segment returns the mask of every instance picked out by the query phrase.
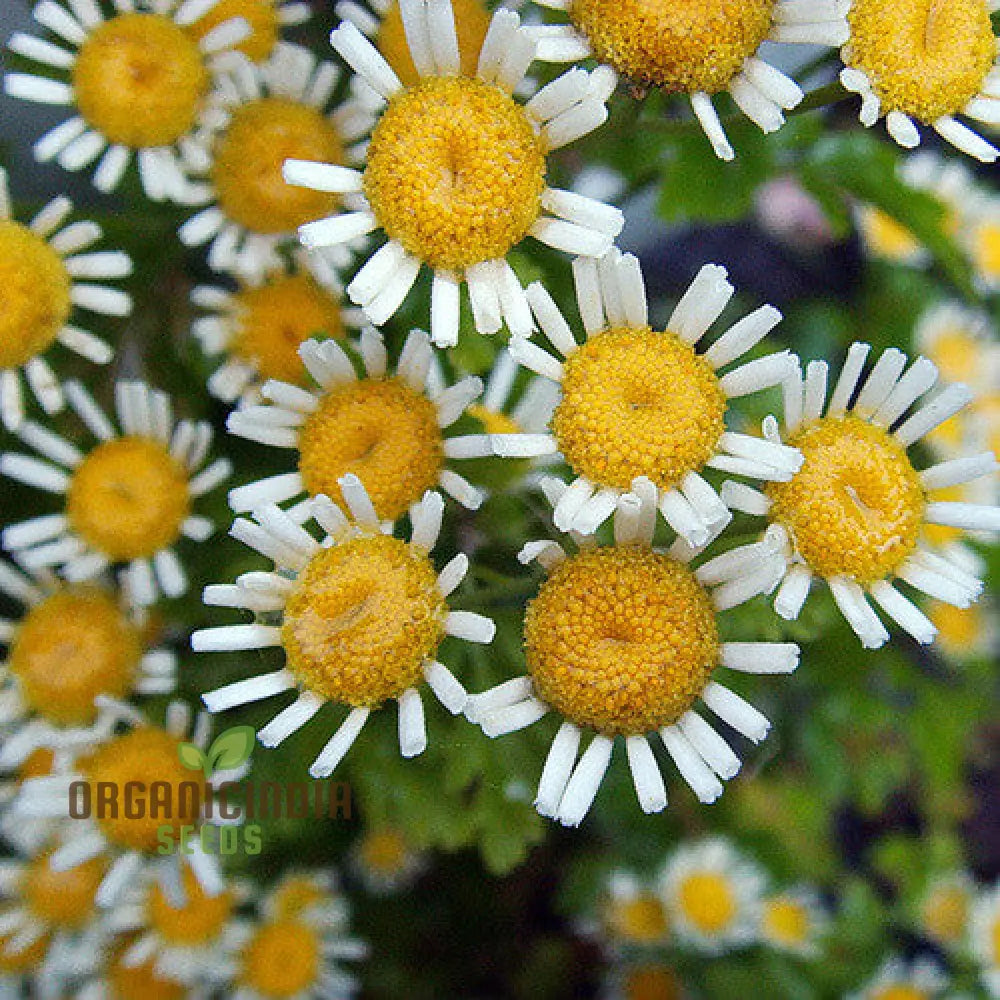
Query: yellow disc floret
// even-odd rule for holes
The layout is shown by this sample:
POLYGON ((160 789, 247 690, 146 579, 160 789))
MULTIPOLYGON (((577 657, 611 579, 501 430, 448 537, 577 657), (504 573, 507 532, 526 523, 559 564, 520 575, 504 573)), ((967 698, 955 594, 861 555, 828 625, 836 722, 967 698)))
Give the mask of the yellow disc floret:
POLYGON ((364 191, 381 228, 413 256, 435 268, 459 271, 475 263, 502 258, 525 236, 539 216, 545 181, 545 151, 522 107, 500 89, 474 78, 428 78, 392 98, 373 132, 364 175, 364 191))
POLYGON ((996 59, 996 42, 991 25, 989 5, 985 0, 897 0, 889 5, 882 0, 854 0, 849 11, 850 39, 843 51, 846 65, 864 72, 885 111, 899 111, 928 123, 959 112, 978 94, 996 59))
POLYGON ((637 476, 645 476, 664 489, 675 487, 688 472, 699 470, 714 455, 725 424, 726 398, 711 366, 673 333, 656 333, 649 329, 616 328, 592 337, 565 361, 562 385, 563 397, 552 418, 551 429, 573 471, 600 485, 627 490, 637 476))
POLYGON ((51 851, 46 851, 33 859, 26 870, 21 887, 25 906, 33 917, 47 925, 70 930, 78 929, 87 923, 95 912, 95 897, 106 871, 106 862, 100 858, 93 858, 65 871, 54 871, 50 865, 51 851))
POLYGON ((315 931, 303 923, 292 920, 279 920, 261 927, 250 941, 243 954, 241 980, 246 986, 267 998, 289 998, 297 996, 317 981, 320 971, 320 944, 315 931))
POLYGON ((235 109, 230 122, 217 145, 211 176, 220 206, 228 217, 252 232, 274 234, 289 232, 307 222, 333 213, 337 204, 337 196, 285 183, 281 173, 285 159, 299 159, 339 164, 343 162, 342 144, 334 127, 318 110, 308 105, 283 98, 270 97, 249 102, 235 109))
POLYGON ((46 242, 26 227, 12 221, 0 220, 0 285, 3 289, 4 304, 0 314, 0 370, 19 367, 46 350, 54 342, 71 314, 70 278, 60 257, 46 242))
POLYGON ((769 484, 767 491, 773 501, 772 516, 789 530, 799 553, 816 573, 826 578, 847 577, 865 586, 891 576, 914 550, 927 503, 919 478, 904 449, 888 432, 853 416, 817 420, 791 437, 789 444, 802 450, 805 464, 790 482, 769 484))
POLYGON ((342 498, 337 480, 351 472, 362 480, 380 518, 394 521, 436 484, 444 461, 443 443, 434 405, 424 394, 413 391, 400 377, 381 380, 364 380, 337 387, 323 397, 319 406, 302 427, 299 436, 299 470, 310 494, 325 494, 338 501, 342 498))
POLYGON ((779 896, 765 901, 761 917, 763 933, 768 940, 782 946, 790 948, 799 948, 808 943, 811 927, 810 914, 805 905, 800 901, 788 896, 779 896))
MULTIPOLYGON (((51 937, 48 933, 42 935, 22 949, 16 951, 10 950, 10 946, 15 942, 15 932, 8 934, 0 934, 0 973, 7 975, 15 975, 33 972, 40 968, 48 950, 51 937)), ((6 914, 7 910, 0 910, 0 917, 6 914)))
POLYGON ((14 638, 9 659, 10 670, 18 679, 22 695, 27 705, 50 721, 62 725, 87 725, 96 715, 94 700, 98 694, 118 698, 126 696, 132 685, 142 650, 138 632, 108 595, 95 588, 76 588, 56 593, 31 609, 20 624, 14 638))
POLYGON ((434 653, 443 637, 446 606, 437 586, 435 570, 427 557, 396 538, 380 535, 358 537, 324 550, 312 558, 285 607, 282 640, 290 670, 304 687, 327 699, 353 706, 375 707, 420 682, 424 661, 434 653))
POLYGON ((91 547, 115 562, 150 556, 175 542, 190 508, 189 478, 186 471, 159 441, 136 436, 128 436, 97 445, 86 457, 73 474, 67 496, 67 516, 72 527, 91 547))
MULTIPOLYGON (((490 22, 490 15, 481 0, 452 0, 456 32, 461 56, 461 71, 464 76, 475 77, 479 57, 490 22)), ((382 19, 376 38, 377 47, 406 87, 416 83, 419 78, 411 56, 403 25, 398 2, 394 0, 382 19)))
POLYGON ((861 211, 861 225, 865 239, 871 252, 878 256, 897 263, 910 260, 920 252, 922 246, 912 232, 887 213, 872 206, 864 206, 861 211))
POLYGON ((409 849, 405 839, 399 832, 391 829, 384 829, 368 833, 360 844, 360 856, 365 868, 378 875, 390 877, 404 870, 409 856, 409 849))
POLYGON ((199 820, 198 802, 194 797, 193 776, 180 762, 177 751, 180 741, 161 729, 145 725, 115 738, 99 747, 81 766, 87 779, 91 784, 94 804, 101 802, 101 784, 117 787, 116 807, 95 808, 98 824, 110 843, 127 850, 154 852, 158 845, 158 830, 168 827, 177 837, 181 827, 195 824, 199 820), (132 782, 133 807, 127 816, 125 806, 126 786, 132 782))
POLYGON ((150 927, 155 930, 166 943, 179 947, 204 945, 218 939, 232 912, 234 903, 232 892, 228 890, 213 896, 207 895, 189 867, 185 867, 183 873, 185 903, 179 907, 172 906, 158 883, 151 888, 148 903, 148 915, 150 927))
POLYGON ((295 274, 273 278, 257 288, 244 288, 236 296, 237 325, 231 348, 235 356, 255 365, 262 379, 273 379, 301 385, 305 379, 305 370, 297 350, 304 340, 314 336, 339 338, 344 334, 339 303, 308 274, 295 274))
POLYGON ((678 908, 688 922, 703 934, 712 935, 724 932, 737 915, 737 901, 729 878, 722 874, 711 872, 699 872, 687 876, 680 884, 677 895, 678 908))
POLYGON ((624 978, 623 993, 625 1000, 682 1000, 684 993, 682 985, 674 972, 666 966, 656 965, 645 965, 629 970, 624 978))
POLYGON ((939 600, 930 604, 926 610, 928 616, 937 630, 936 643, 945 655, 958 658, 974 656, 983 649, 985 639, 990 636, 989 612, 979 603, 963 610, 939 600))
POLYGON ((155 968, 155 958, 139 965, 125 965, 120 954, 109 964, 107 978, 112 1000, 135 1000, 140 997, 144 1000, 182 1000, 190 995, 190 990, 180 983, 160 975, 155 968))
POLYGON ((685 565, 636 545, 586 550, 558 565, 527 609, 523 633, 527 662, 539 697, 573 722, 605 734, 644 734, 675 722, 697 699, 719 659, 719 641, 715 614, 708 595, 685 565))
POLYGON ((291 876, 284 879, 274 891, 272 898, 272 906, 275 916, 280 920, 293 919, 299 916, 305 911, 329 898, 327 890, 314 879, 304 876, 291 876))
POLYGON ((666 936, 668 929, 667 915, 664 906, 657 896, 648 892, 642 892, 632 898, 621 900, 613 900, 609 903, 607 919, 610 931, 613 935, 630 943, 647 944, 659 941, 666 936))
POLYGON ((598 59, 637 82, 656 85, 673 92, 717 92, 726 88, 770 33, 776 0, 571 0, 570 13, 572 20, 588 39, 598 59))
POLYGON ((279 29, 277 0, 218 0, 212 8, 187 29, 192 36, 199 40, 223 23, 234 18, 243 18, 250 26, 250 34, 234 47, 254 62, 262 62, 269 57, 276 43, 279 29))
POLYGON ((975 227, 971 234, 971 244, 972 262, 977 272, 983 279, 991 284, 1000 281, 1000 220, 987 220, 975 227))
POLYGON ((95 29, 81 45, 73 69, 73 83, 78 110, 89 125, 111 142, 134 148, 157 147, 174 143, 194 126, 202 96, 208 88, 209 76, 197 44, 167 17, 149 13, 127 13, 109 19, 95 29))
POLYGON ((970 893, 964 886, 955 884, 944 884, 932 889, 921 905, 921 923, 926 934, 934 940, 946 944, 953 944, 961 941, 966 931, 970 901, 970 893))
POLYGON ((910 984, 902 983, 897 983, 876 989, 870 993, 871 1000, 931 1000, 931 995, 928 991, 910 984))

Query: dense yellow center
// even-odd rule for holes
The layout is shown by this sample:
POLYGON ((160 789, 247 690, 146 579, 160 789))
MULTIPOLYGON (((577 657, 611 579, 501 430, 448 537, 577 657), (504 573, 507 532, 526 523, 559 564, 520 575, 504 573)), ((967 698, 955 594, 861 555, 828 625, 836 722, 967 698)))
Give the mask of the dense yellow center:
POLYGON ((132 685, 142 650, 138 632, 108 595, 95 588, 79 588, 56 593, 30 610, 18 627, 9 658, 10 669, 19 681, 22 695, 29 707, 57 725, 84 725, 92 722, 96 714, 94 699, 98 694, 118 698, 126 696, 132 685))
MULTIPOLYGON (((22 973, 29 973, 39 969, 47 953, 51 935, 45 933, 27 947, 15 952, 8 951, 8 947, 12 942, 14 933, 4 935, 0 935, 0 974, 15 975, 22 973)), ((0 917, 6 913, 7 909, 0 909, 0 917)))
POLYGON ((969 892, 959 885, 946 885, 934 889, 924 901, 921 910, 922 923, 925 931, 934 940, 945 943, 954 943, 960 941, 965 932, 969 906, 969 892))
POLYGON ((232 892, 227 890, 214 896, 207 895, 188 866, 183 869, 183 881, 186 903, 178 908, 171 905, 158 883, 151 888, 148 904, 149 925, 169 944, 180 947, 206 945, 218 938, 231 914, 234 903, 232 892))
POLYGON ((871 206, 866 206, 862 211, 862 226, 865 238, 872 253, 878 256, 894 262, 905 262, 921 249, 921 245, 912 232, 887 213, 871 206))
POLYGON ((290 232, 307 222, 332 214, 336 208, 337 196, 285 183, 281 169, 287 158, 343 164, 342 143, 333 125, 311 106, 283 98, 270 97, 249 102, 234 110, 230 122, 217 145, 212 171, 212 179, 220 206, 229 218, 253 232, 273 234, 290 232))
POLYGON ((773 502, 772 516, 789 530, 799 553, 816 573, 827 578, 846 576, 864 585, 892 576, 914 549, 927 502, 919 478, 903 448, 884 430, 853 416, 819 419, 792 437, 789 444, 802 450, 805 464, 789 483, 772 483, 766 488, 773 502))
POLYGON ((381 534, 356 538, 317 553, 304 571, 285 607, 282 640, 289 668, 304 687, 329 700, 354 706, 375 707, 421 682, 423 662, 433 654, 443 637, 446 606, 436 584, 436 573, 429 559, 399 540, 381 534))
POLYGON ((501 412, 488 409, 480 404, 472 404, 466 410, 467 415, 480 423, 484 431, 489 434, 516 433, 521 433, 522 429, 512 418, 501 412))
POLYGON ((957 327, 951 327, 938 334, 925 353, 937 366, 942 380, 946 382, 973 382, 979 377, 984 361, 984 353, 980 341, 967 330, 957 327))
POLYGON ((565 361, 561 400, 550 426, 564 456, 575 472, 598 484, 628 490, 636 476, 645 476, 664 489, 675 487, 688 472, 698 470, 713 456, 725 427, 726 400, 716 375, 708 363, 674 334, 625 327, 612 329, 589 339, 565 361))
POLYGON ((18 780, 22 782, 33 778, 46 776, 52 773, 54 762, 54 753, 50 748, 40 747, 30 753, 18 769, 17 774, 18 780))
POLYGON ((765 902, 762 915, 763 930, 767 938, 773 942, 788 947, 802 946, 808 941, 811 923, 808 910, 800 901, 786 897, 778 897, 765 902))
POLYGON ((117 809, 98 809, 100 789, 93 787, 94 808, 100 828, 111 843, 124 849, 152 853, 158 846, 158 828, 169 827, 176 837, 181 826, 195 824, 199 817, 190 801, 179 793, 179 785, 197 778, 180 763, 178 755, 179 740, 159 728, 144 726, 117 737, 102 745, 81 765, 86 777, 94 787, 103 782, 117 785, 117 809), (170 816, 166 818, 156 809, 150 808, 150 789, 155 781, 169 785, 170 816), (131 781, 145 788, 146 805, 143 809, 136 808, 131 817, 125 814, 125 787, 131 781))
POLYGON ((291 920, 280 920, 261 927, 246 947, 243 957, 242 981, 249 987, 269 998, 293 998, 315 983, 319 977, 321 957, 320 943, 315 932, 304 924, 291 920))
POLYGON ((930 994, 924 990, 909 984, 897 983, 872 991, 871 1000, 931 1000, 930 994))
POLYGON ((972 247, 973 261, 979 274, 991 282, 1000 279, 1000 221, 985 222, 974 229, 973 234, 972 247))
POLYGON ((684 994, 681 984, 672 970, 664 966, 650 965, 633 969, 628 972, 623 983, 623 989, 626 1000, 681 1000, 684 994))
POLYGON ((848 15, 851 33, 843 54, 846 64, 865 73, 886 111, 898 110, 929 124, 943 116, 959 113, 971 99, 978 95, 996 57, 996 43, 991 26, 989 6, 985 0, 895 0, 892 4, 879 0, 854 0, 848 15))
POLYGON ((278 0, 218 0, 215 6, 187 30, 195 39, 200 39, 222 23, 233 18, 241 17, 250 24, 251 33, 235 47, 254 62, 263 62, 271 53, 277 40, 279 29, 277 6, 278 0))
POLYGON ((381 830, 367 834, 361 843, 360 852, 362 862, 368 870, 382 876, 392 876, 403 870, 410 855, 406 841, 396 830, 381 830))
POLYGON ((196 43, 166 16, 148 13, 126 13, 111 18, 95 29, 81 45, 73 69, 73 84, 79 112, 91 127, 112 142, 135 148, 154 147, 172 144, 191 129, 195 123, 201 99, 209 84, 209 76, 196 43))
POLYGON ((327 892, 315 880, 305 876, 293 876, 285 879, 274 891, 272 904, 275 915, 280 920, 291 919, 299 916, 306 910, 327 898, 327 892))
POLYGON ((719 659, 719 641, 715 614, 707 594, 686 566, 637 545, 586 550, 558 565, 529 604, 525 617, 524 639, 527 662, 538 696, 576 724, 610 735, 646 733, 675 722, 697 699, 719 659))
POLYGON ((155 971, 155 960, 151 959, 144 964, 132 966, 126 966, 119 955, 110 965, 108 972, 108 981, 111 988, 111 1000, 182 1000, 189 995, 189 990, 181 984, 161 976, 155 971))
POLYGON ((306 372, 297 351, 304 340, 314 336, 340 338, 343 334, 340 306, 331 294, 306 273, 275 277, 260 287, 243 289, 236 295, 237 326, 231 349, 236 356, 254 365, 263 379, 274 379, 294 384, 303 384, 306 372))
POLYGON ((946 603, 935 601, 927 609, 928 616, 937 630, 936 642, 945 654, 957 657, 966 657, 974 654, 980 647, 989 625, 987 613, 981 605, 973 605, 966 609, 960 609, 946 603))
POLYGON ((299 470, 310 494, 325 494, 340 502, 341 496, 338 480, 349 472, 357 475, 365 486, 380 518, 395 520, 436 484, 444 461, 443 443, 434 405, 424 394, 415 392, 400 378, 363 380, 339 386, 323 397, 317 410, 308 419, 299 433, 299 470))
POLYGON ((635 943, 650 943, 658 941, 666 935, 668 928, 667 914, 661 901, 652 893, 641 893, 634 898, 611 902, 609 908, 609 922, 612 933, 616 936, 635 943))
POLYGON ((373 133, 364 175, 364 192, 382 229, 412 255, 433 267, 458 271, 480 262, 502 258, 523 239, 540 214, 546 167, 544 149, 522 107, 500 89, 474 78, 427 78, 391 99, 373 133))
POLYGON ((94 858, 65 871, 54 871, 50 866, 51 850, 33 859, 27 869, 21 889, 25 905, 33 917, 48 925, 70 930, 82 927, 94 914, 96 892, 106 872, 106 862, 101 858, 94 858))
POLYGON ((723 933, 737 915, 737 901, 728 876, 712 872, 702 872, 689 875, 682 882, 678 891, 677 905, 687 921, 703 934, 710 935, 723 933))
POLYGON ((746 59, 754 54, 770 32, 776 0, 572 0, 570 14, 575 24, 587 37, 598 59, 610 65, 624 76, 645 84, 654 84, 675 92, 717 92, 724 89, 741 70, 746 59))
POLYGON ((12 221, 0 220, 0 285, 3 289, 3 308, 0 312, 0 370, 18 367, 45 351, 55 340, 69 318, 72 307, 70 296, 71 282, 61 258, 46 242, 26 227, 12 221))
POLYGON ((116 562, 150 556, 175 542, 190 508, 189 479, 186 471, 160 442, 142 437, 128 436, 97 445, 86 457, 73 474, 67 496, 67 515, 73 529, 94 549, 116 562))

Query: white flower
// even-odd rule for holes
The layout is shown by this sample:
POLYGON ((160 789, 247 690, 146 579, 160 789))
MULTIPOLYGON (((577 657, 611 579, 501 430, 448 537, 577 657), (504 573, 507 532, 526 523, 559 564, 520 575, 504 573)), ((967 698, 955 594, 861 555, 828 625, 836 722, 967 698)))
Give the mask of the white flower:
POLYGON ((890 1000, 901 991, 917 1000, 933 1000, 945 990, 948 984, 948 979, 934 962, 926 959, 918 959, 908 963, 896 956, 889 956, 871 981, 861 990, 848 996, 847 1000, 890 1000))
POLYGON ((768 896, 761 901, 759 935, 760 939, 772 948, 808 958, 816 958, 820 953, 820 940, 830 924, 829 915, 815 890, 807 886, 797 886, 768 896))

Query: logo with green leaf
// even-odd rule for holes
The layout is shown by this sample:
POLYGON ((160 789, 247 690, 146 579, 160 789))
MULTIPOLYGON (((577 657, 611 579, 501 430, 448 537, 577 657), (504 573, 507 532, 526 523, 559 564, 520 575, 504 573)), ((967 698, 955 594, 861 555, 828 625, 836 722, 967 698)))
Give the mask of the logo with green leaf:
POLYGON ((177 749, 181 763, 188 769, 202 771, 207 782, 216 770, 230 770, 241 766, 250 758, 256 739, 256 733, 253 727, 245 724, 227 729, 220 734, 205 752, 192 743, 182 742, 177 749))

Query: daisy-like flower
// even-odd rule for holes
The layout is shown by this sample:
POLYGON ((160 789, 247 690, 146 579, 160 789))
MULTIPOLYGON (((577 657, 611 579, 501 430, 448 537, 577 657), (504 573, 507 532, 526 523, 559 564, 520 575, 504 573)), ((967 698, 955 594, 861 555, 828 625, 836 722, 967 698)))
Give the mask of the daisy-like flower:
MULTIPOLYGON (((919 542, 925 526, 943 525, 969 531, 1000 530, 1000 508, 938 499, 941 491, 972 482, 995 471, 997 459, 989 452, 953 459, 918 472, 907 450, 972 401, 969 388, 956 383, 921 401, 937 382, 937 369, 931 361, 920 357, 907 368, 907 356, 893 347, 883 353, 865 380, 861 380, 871 346, 857 342, 851 347, 838 381, 827 399, 828 364, 811 361, 803 383, 800 371, 785 384, 785 439, 805 456, 803 467, 790 482, 769 484, 764 494, 742 484, 724 483, 723 494, 730 506, 763 517, 784 530, 788 544, 773 550, 770 580, 765 566, 746 564, 746 573, 768 583, 760 592, 777 591, 773 605, 780 616, 795 621, 805 603, 814 577, 825 579, 841 612, 866 648, 879 648, 890 635, 865 595, 869 595, 891 619, 920 643, 931 643, 937 631, 924 613, 892 584, 895 577, 928 596, 965 609, 981 595, 983 583, 953 557, 943 558, 919 542)), ((776 442, 783 437, 776 418, 770 417, 764 423, 764 436, 776 442)))
POLYGON ((345 326, 360 325, 361 317, 353 310, 342 307, 342 289, 333 270, 327 266, 318 255, 297 254, 294 266, 273 270, 264 276, 243 275, 235 292, 219 286, 199 286, 192 291, 192 303, 206 313, 195 320, 191 329, 207 356, 224 356, 224 360, 207 382, 210 393, 224 402, 247 405, 260 402, 260 383, 272 379, 301 386, 307 382, 307 372, 297 351, 303 342, 320 332, 339 340, 345 335, 345 326))
MULTIPOLYGON (((563 719, 544 765, 535 802, 538 812, 567 826, 578 826, 588 812, 610 763, 615 742, 622 737, 639 805, 646 814, 665 809, 668 795, 649 737, 656 732, 683 778, 702 802, 713 803, 723 791, 720 780, 734 777, 741 762, 726 742, 694 708, 699 697, 711 712, 754 743, 762 741, 771 726, 764 716, 739 696, 711 678, 718 665, 746 673, 791 673, 799 662, 799 649, 795 644, 721 642, 718 613, 747 599, 744 585, 730 586, 731 568, 726 554, 694 570, 687 564, 696 553, 680 539, 667 554, 652 548, 656 516, 656 489, 649 480, 636 479, 633 493, 620 496, 615 516, 615 545, 596 546, 591 539, 577 535, 579 551, 572 556, 556 541, 529 542, 519 555, 520 562, 538 561, 550 574, 525 612, 524 647, 529 672, 470 698, 465 714, 493 738, 528 727, 552 711, 563 719), (593 739, 578 761, 583 730, 593 731, 593 739)), ((550 480, 546 485, 550 501, 557 503, 566 486, 550 480)), ((774 542, 769 540, 760 546, 764 554, 774 542)))
POLYGON ((884 115, 889 135, 903 147, 914 148, 921 142, 917 123, 931 126, 943 139, 961 151, 983 162, 994 162, 1000 154, 997 148, 957 118, 960 114, 988 126, 1000 124, 1000 65, 997 60, 998 48, 990 14, 999 8, 996 0, 949 0, 929 5, 921 0, 903 0, 890 6, 879 0, 851 0, 848 13, 849 37, 841 52, 845 66, 840 79, 846 89, 861 96, 860 122, 870 128, 884 115))
POLYGON ((713 838, 697 843, 680 846, 667 862, 659 878, 659 889, 678 940, 708 954, 721 954, 750 944, 756 938, 766 883, 765 876, 752 861, 740 854, 730 842, 721 838, 713 838))
POLYGON ((419 74, 419 81, 406 87, 372 43, 348 20, 330 36, 335 49, 386 103, 372 130, 363 172, 328 163, 289 160, 284 167, 287 182, 356 198, 363 207, 306 224, 298 233, 308 248, 335 246, 380 229, 388 239, 348 284, 347 293, 377 327, 388 321, 407 297, 425 263, 433 271, 430 332, 437 346, 455 345, 459 330, 461 281, 467 281, 476 330, 491 335, 505 322, 512 333, 527 335, 533 326, 523 287, 505 258, 528 235, 569 254, 601 256, 623 228, 623 216, 616 208, 546 185, 547 155, 599 127, 607 118, 606 100, 613 86, 607 73, 572 70, 541 89, 524 105, 513 98, 534 56, 535 44, 522 27, 517 13, 502 8, 495 13, 480 52, 475 76, 463 75, 451 0, 401 0, 400 9, 410 52, 419 74))
POLYGON ((630 490, 634 478, 645 476, 657 486, 657 503, 669 525, 692 545, 705 546, 732 518, 725 504, 700 474, 706 466, 764 480, 789 481, 801 466, 801 456, 793 449, 725 430, 730 400, 782 383, 797 368, 797 360, 787 350, 746 363, 723 374, 718 373, 761 341, 782 317, 776 309, 765 305, 733 326, 701 355, 696 346, 735 293, 724 268, 712 264, 703 267, 673 313, 664 332, 655 332, 649 324, 644 283, 637 258, 614 250, 599 261, 580 258, 574 262, 577 299, 585 330, 584 343, 579 343, 561 312, 541 283, 531 285, 527 294, 539 324, 563 361, 524 338, 513 339, 509 349, 518 362, 561 386, 561 397, 546 434, 495 435, 492 440, 497 455, 518 456, 562 454, 576 477, 553 513, 558 529, 591 533, 613 513, 619 497, 630 490))
MULTIPOLYGON (((232 433, 266 445, 295 450, 298 454, 298 471, 274 476, 230 491, 230 504, 235 512, 248 512, 265 503, 281 504, 305 494, 311 497, 324 494, 340 502, 339 479, 350 473, 360 478, 381 520, 396 520, 436 486, 469 509, 479 508, 484 496, 451 467, 452 459, 483 458, 493 453, 489 434, 444 436, 482 391, 482 380, 470 376, 436 393, 430 388, 433 351, 426 333, 412 330, 404 345, 393 374, 389 373, 382 335, 370 327, 362 332, 358 348, 365 374, 358 379, 352 361, 336 341, 306 341, 298 351, 318 389, 308 390, 283 382, 267 381, 260 390, 272 405, 250 406, 231 413, 227 425, 232 433)), ((307 501, 298 508, 305 519, 311 515, 307 501)))
POLYGON ((1000 997, 1000 883, 989 889, 984 890, 974 902, 970 917, 968 939, 970 951, 973 958, 979 966, 981 979, 991 997, 1000 997))
POLYGON ((0 318, 0 420, 11 431, 22 421, 24 408, 20 377, 21 370, 37 401, 48 414, 56 413, 65 405, 62 390, 44 355, 57 343, 95 364, 106 364, 113 355, 112 349, 102 340, 73 323, 77 309, 112 317, 127 317, 133 305, 127 293, 103 283, 132 273, 132 261, 121 251, 88 252, 102 237, 102 229, 91 221, 68 222, 73 206, 64 195, 50 201, 26 226, 14 219, 5 170, 0 166, 0 284, 4 289, 4 306, 0 318))
POLYGON ((914 347, 935 364, 943 381, 965 383, 977 391, 987 391, 1000 381, 1000 348, 989 316, 981 311, 969 309, 957 302, 943 301, 931 306, 920 318, 913 334, 914 347))
POLYGON ((614 944, 630 946, 653 946, 665 943, 670 937, 670 925, 664 904, 657 893, 632 872, 616 871, 611 874, 601 912, 602 924, 606 934, 614 944))
POLYGON ((948 981, 936 963, 925 959, 918 959, 908 964, 898 957, 892 956, 886 960, 871 981, 859 991, 848 996, 846 1000, 936 1000, 947 987, 948 981))
POLYGON ((1000 287, 1000 198, 992 196, 979 200, 965 221, 964 225, 957 235, 970 258, 979 288, 985 294, 994 294, 1000 287))
POLYGON ((765 897, 760 904, 760 921, 758 932, 759 939, 771 947, 800 957, 815 958, 820 954, 819 943, 829 923, 829 917, 816 892, 808 887, 800 886, 765 897))
POLYGON ((190 33, 199 40, 228 20, 243 19, 249 26, 249 33, 235 48, 254 62, 261 62, 270 57, 277 43, 282 28, 300 25, 309 20, 312 12, 309 0, 215 0, 214 4, 207 5, 208 9, 190 25, 190 33))
POLYGON ((230 533, 274 562, 275 571, 245 573, 232 585, 209 586, 205 592, 206 604, 248 610, 261 617, 256 623, 200 629, 191 638, 197 652, 281 648, 286 664, 276 672, 246 678, 202 696, 209 711, 217 712, 294 690, 298 697, 257 734, 263 746, 274 747, 311 720, 327 701, 348 706, 348 714, 308 771, 314 777, 329 777, 352 745, 370 714, 390 699, 398 702, 400 752, 407 759, 423 752, 427 739, 419 687, 425 680, 445 708, 458 715, 468 699, 462 684, 434 657, 445 635, 479 643, 491 643, 495 630, 492 620, 471 612, 450 610, 446 600, 468 572, 468 558, 460 553, 438 574, 429 558, 439 535, 444 506, 441 495, 429 491, 410 511, 412 530, 409 544, 392 536, 392 526, 383 523, 357 475, 341 477, 338 487, 351 516, 322 494, 310 503, 315 519, 326 535, 322 544, 274 504, 255 508, 254 520, 236 519, 230 533))
POLYGON ((797 83, 763 58, 761 48, 765 41, 840 46, 847 37, 846 3, 841 0, 686 0, 682 3, 642 0, 534 0, 538 6, 566 13, 571 23, 531 29, 539 41, 538 58, 552 62, 570 62, 592 56, 642 87, 655 86, 668 92, 689 94, 692 108, 718 157, 730 161, 736 156, 713 104, 713 96, 727 91, 744 114, 768 134, 784 125, 784 111, 794 109, 805 96, 797 83))
POLYGON ((176 658, 166 649, 149 649, 145 618, 108 590, 96 584, 64 585, 46 572, 31 576, 0 560, 0 592, 26 607, 20 620, 0 619, 0 640, 8 648, 0 673, 0 730, 5 736, 0 755, 0 772, 20 768, 39 749, 70 750, 77 742, 91 738, 89 730, 98 719, 96 700, 99 696, 115 698, 171 693, 175 685, 176 658))
MULTIPOLYGON (((207 745, 211 722, 204 712, 192 724, 190 708, 179 700, 169 703, 164 727, 150 723, 140 712, 123 703, 101 698, 109 724, 126 723, 126 729, 108 738, 106 729, 97 726, 90 746, 81 751, 72 767, 23 781, 10 810, 19 818, 61 819, 69 823, 74 835, 51 854, 50 865, 56 871, 73 871, 98 859, 103 863, 102 876, 95 898, 99 908, 115 907, 136 879, 151 865, 172 900, 179 897, 182 873, 188 865, 204 891, 213 896, 225 890, 215 857, 205 852, 197 833, 210 808, 203 795, 182 794, 182 786, 189 789, 195 777, 180 761, 178 748, 187 739, 203 750, 207 745), (90 817, 68 820, 72 788, 83 781, 91 786, 117 786, 120 796, 128 783, 156 784, 169 791, 169 816, 154 808, 100 810, 93 804, 90 817), (184 850, 165 858, 159 852, 165 830, 184 850)), ((215 772, 208 784, 211 788, 233 779, 233 771, 215 772)), ((91 793, 92 804, 98 802, 96 790, 91 793)))
POLYGON ((36 517, 4 529, 2 545, 30 569, 58 566, 71 583, 93 579, 111 564, 127 564, 119 579, 130 599, 141 606, 153 603, 159 594, 177 598, 187 589, 187 577, 173 547, 182 536, 204 542, 215 530, 209 519, 192 513, 192 503, 224 482, 232 471, 228 459, 219 458, 206 465, 213 432, 207 421, 173 420, 169 396, 138 381, 119 381, 114 388, 119 432, 84 387, 75 381, 63 387, 70 405, 99 443, 85 453, 64 438, 33 422, 23 422, 16 434, 41 457, 12 452, 0 454, 0 473, 39 489, 66 497, 62 513, 36 517))
POLYGON ((123 957, 131 941, 126 939, 106 942, 98 970, 74 995, 75 1000, 131 1000, 138 997, 144 1000, 205 1000, 206 994, 204 990, 190 988, 178 981, 157 972, 152 961, 130 966, 124 963, 123 957))
POLYGON ((209 106, 185 152, 186 162, 196 179, 188 200, 204 206, 179 229, 178 236, 187 247, 209 244, 208 262, 213 269, 260 277, 282 265, 281 249, 294 241, 297 228, 309 221, 337 210, 340 200, 336 195, 286 184, 281 173, 286 159, 319 160, 343 166, 345 159, 344 145, 371 122, 366 114, 356 125, 357 111, 351 102, 333 113, 328 110, 341 73, 333 63, 317 60, 306 48, 279 42, 267 63, 257 66, 240 56, 230 60, 226 72, 219 75, 209 106))
POLYGON ((352 867, 370 894, 381 896, 401 892, 412 886, 426 868, 426 859, 423 854, 412 847, 400 830, 387 826, 367 830, 353 846, 351 859, 352 867))
POLYGON ((926 887, 918 906, 919 927, 927 937, 946 948, 953 948, 963 943, 968 930, 970 913, 975 897, 975 884, 966 872, 960 871, 935 878, 926 887))
POLYGON ((983 601, 964 610, 942 601, 928 602, 924 610, 937 631, 936 643, 943 655, 952 660, 961 661, 992 654, 996 649, 998 638, 994 606, 988 598, 983 601))
POLYGON ((8 72, 4 87, 10 96, 72 109, 72 116, 42 137, 34 146, 35 159, 44 163, 55 159, 65 170, 78 171, 97 163, 93 177, 95 186, 106 193, 118 187, 134 157, 145 194, 153 200, 185 200, 188 184, 181 165, 180 150, 196 124, 220 57, 247 36, 251 26, 241 18, 224 21, 198 39, 191 25, 211 10, 217 0, 115 0, 115 13, 106 18, 96 0, 67 0, 68 8, 56 0, 41 0, 32 11, 37 22, 71 49, 34 35, 17 32, 8 43, 11 50, 55 72, 59 78, 8 72))

